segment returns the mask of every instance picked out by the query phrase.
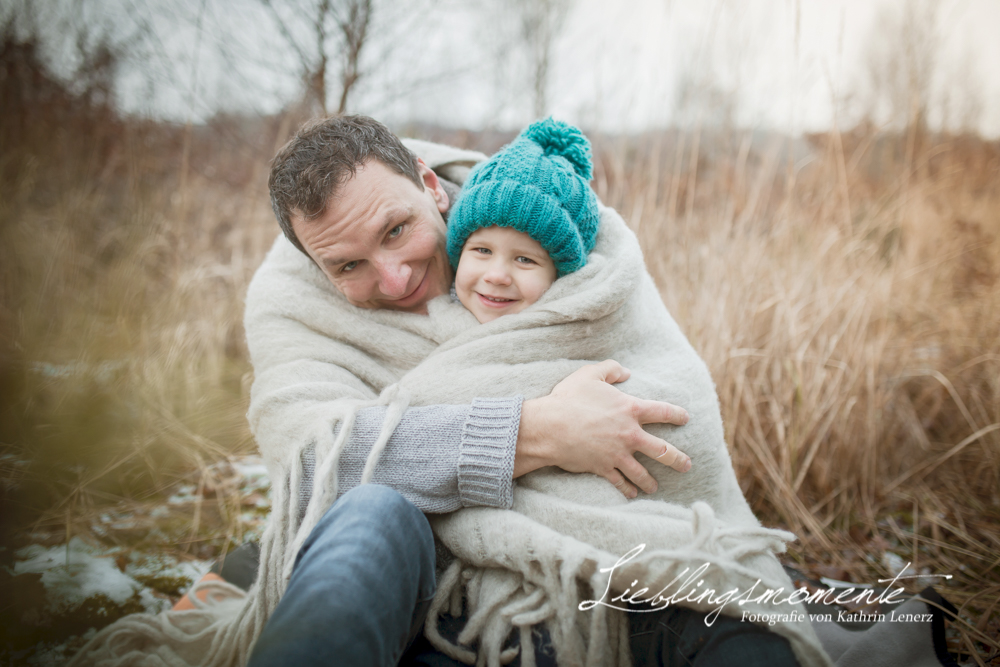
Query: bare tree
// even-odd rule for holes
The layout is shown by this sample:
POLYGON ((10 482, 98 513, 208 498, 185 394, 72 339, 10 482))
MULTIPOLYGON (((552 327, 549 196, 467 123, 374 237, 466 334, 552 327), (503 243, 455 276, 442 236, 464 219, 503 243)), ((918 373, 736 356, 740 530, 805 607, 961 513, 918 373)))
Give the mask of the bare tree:
POLYGON ((347 111, 350 94, 364 73, 361 63, 362 54, 369 37, 374 8, 372 0, 261 0, 269 11, 279 32, 296 54, 305 88, 303 103, 325 116, 328 112, 328 93, 327 80, 331 60, 336 59, 340 61, 339 75, 340 91, 337 113, 342 114, 347 111))
POLYGON ((50 74, 56 77, 65 91, 71 92, 93 109, 113 107, 115 103, 115 89, 121 65, 127 58, 140 51, 147 34, 133 22, 112 18, 93 1, 79 0, 75 2, 57 1, 46 3, 34 3, 29 0, 14 0, 0 8, 0 29, 5 47, 19 49, 25 54, 31 51, 31 57, 50 74))
POLYGON ((548 109, 548 92, 553 43, 562 29, 571 6, 571 0, 516 0, 515 6, 520 15, 522 37, 527 48, 533 83, 534 114, 536 118, 545 115, 548 109))
MULTIPOLYGON (((548 110, 548 96, 553 59, 553 49, 555 42, 562 30, 574 0, 494 0, 481 6, 487 37, 493 42, 496 49, 493 57, 496 62, 495 72, 506 72, 504 79, 513 79, 519 82, 527 81, 534 117, 544 116, 548 110)), ((498 80, 497 85, 505 91, 510 91, 511 80, 498 80)), ((516 89, 523 90, 519 84, 516 89)))
POLYGON ((900 129, 906 129, 914 138, 923 135, 926 130, 928 109, 931 103, 933 80, 939 49, 939 37, 937 27, 938 4, 932 0, 915 0, 901 4, 898 8, 883 10, 875 24, 866 57, 866 70, 870 98, 868 102, 869 115, 900 129))
POLYGON ((346 10, 337 24, 343 40, 341 80, 341 95, 338 107, 338 113, 346 113, 348 96, 355 84, 362 75, 360 68, 360 61, 361 53, 366 41, 372 13, 372 5, 371 0, 353 0, 348 3, 346 10))

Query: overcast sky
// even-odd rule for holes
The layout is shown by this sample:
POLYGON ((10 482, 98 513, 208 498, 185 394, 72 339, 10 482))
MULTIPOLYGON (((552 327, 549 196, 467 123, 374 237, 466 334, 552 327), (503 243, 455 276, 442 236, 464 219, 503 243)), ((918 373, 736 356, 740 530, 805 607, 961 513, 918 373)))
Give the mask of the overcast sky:
MULTIPOLYGON (((634 130, 683 122, 714 122, 729 109, 730 119, 744 126, 781 129, 795 133, 829 128, 835 116, 846 126, 856 121, 874 99, 866 65, 899 50, 894 30, 905 5, 937 8, 932 39, 921 40, 935 59, 927 109, 933 126, 945 122, 954 128, 971 119, 984 135, 1000 135, 1000 0, 825 0, 576 0, 554 46, 547 109, 558 117, 590 128, 634 130), (678 96, 685 84, 696 94, 682 105, 678 96)), ((382 0, 366 61, 367 70, 349 108, 394 123, 420 119, 455 126, 517 128, 532 120, 531 83, 512 37, 517 26, 504 0, 382 0)), ((91 18, 115 25, 124 35, 140 25, 148 37, 121 72, 117 97, 127 110, 183 121, 205 119, 218 110, 272 113, 288 103, 300 90, 298 61, 259 0, 90 0, 91 18)), ((339 82, 331 75, 328 86, 336 91, 339 82)), ((884 112, 875 121, 888 121, 884 112)))

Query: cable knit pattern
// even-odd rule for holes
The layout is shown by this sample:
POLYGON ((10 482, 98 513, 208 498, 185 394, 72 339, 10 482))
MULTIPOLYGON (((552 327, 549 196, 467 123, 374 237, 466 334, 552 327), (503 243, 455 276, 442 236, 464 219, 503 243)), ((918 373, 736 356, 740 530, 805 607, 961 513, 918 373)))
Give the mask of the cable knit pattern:
POLYGON ((592 170, 590 143, 578 128, 549 118, 530 125, 510 144, 472 170, 449 216, 448 243, 447 248, 450 261, 456 267, 466 240, 476 229, 493 226, 510 227, 526 233, 541 244, 551 257, 560 276, 579 270, 586 262, 595 242, 599 221, 597 198, 589 186, 592 170))

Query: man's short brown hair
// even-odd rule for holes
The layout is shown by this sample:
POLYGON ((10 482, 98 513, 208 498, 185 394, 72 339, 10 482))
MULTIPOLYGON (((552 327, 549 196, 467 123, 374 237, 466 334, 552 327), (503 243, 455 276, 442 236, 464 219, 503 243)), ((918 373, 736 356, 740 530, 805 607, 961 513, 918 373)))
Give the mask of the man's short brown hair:
POLYGON ((388 128, 370 117, 355 115, 322 119, 304 125, 273 159, 269 179, 269 187, 272 207, 285 236, 301 251, 307 254, 292 228, 291 217, 294 213, 310 221, 323 214, 336 189, 356 174, 357 169, 373 159, 378 160, 394 171, 410 179, 420 190, 424 189, 416 158, 388 128))

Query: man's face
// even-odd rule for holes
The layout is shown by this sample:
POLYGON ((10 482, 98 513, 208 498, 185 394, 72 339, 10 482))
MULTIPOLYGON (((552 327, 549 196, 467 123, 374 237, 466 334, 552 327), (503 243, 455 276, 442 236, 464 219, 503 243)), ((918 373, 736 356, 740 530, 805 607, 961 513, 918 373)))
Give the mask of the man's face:
POLYGON ((291 216, 293 230, 308 253, 340 292, 355 306, 376 309, 382 308, 426 314, 426 302, 449 291, 451 272, 446 252, 446 226, 442 216, 449 206, 448 197, 433 172, 421 160, 418 165, 426 188, 422 191, 410 180, 375 159, 357 169, 356 174, 339 188, 322 215, 312 220, 306 220, 296 213, 291 216))

